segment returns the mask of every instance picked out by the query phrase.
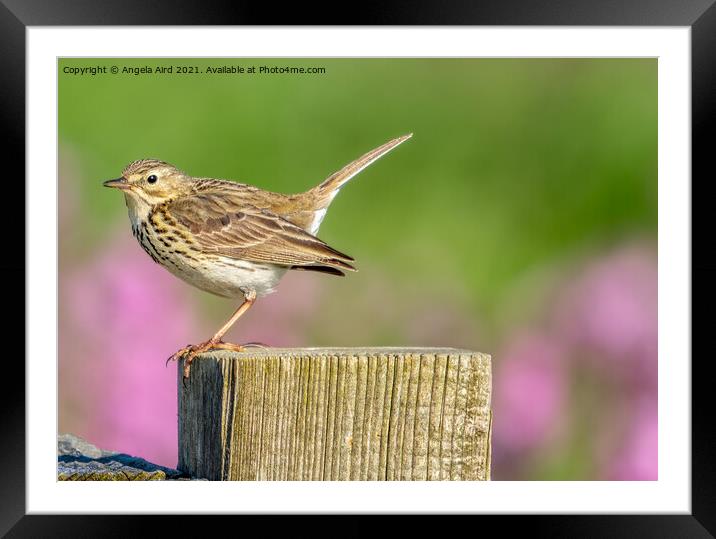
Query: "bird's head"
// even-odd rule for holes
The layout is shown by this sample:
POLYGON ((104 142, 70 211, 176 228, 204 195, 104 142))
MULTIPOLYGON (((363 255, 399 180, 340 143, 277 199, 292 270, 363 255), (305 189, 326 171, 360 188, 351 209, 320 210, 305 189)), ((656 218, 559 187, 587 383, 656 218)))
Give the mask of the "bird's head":
POLYGON ((120 189, 125 193, 127 200, 152 206, 191 192, 192 188, 192 179, 174 166, 162 161, 151 159, 145 159, 132 162, 123 169, 121 177, 103 182, 104 186, 120 189))

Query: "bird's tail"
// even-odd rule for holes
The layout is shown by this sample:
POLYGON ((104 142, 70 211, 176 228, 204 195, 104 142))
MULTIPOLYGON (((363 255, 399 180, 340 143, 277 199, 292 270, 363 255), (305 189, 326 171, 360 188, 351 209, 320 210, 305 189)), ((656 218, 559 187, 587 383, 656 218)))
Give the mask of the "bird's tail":
POLYGON ((344 167, 330 176, 320 184, 308 191, 308 193, 314 200, 314 206, 316 210, 326 209, 344 184, 368 166, 397 146, 411 137, 412 133, 393 139, 367 153, 344 167))

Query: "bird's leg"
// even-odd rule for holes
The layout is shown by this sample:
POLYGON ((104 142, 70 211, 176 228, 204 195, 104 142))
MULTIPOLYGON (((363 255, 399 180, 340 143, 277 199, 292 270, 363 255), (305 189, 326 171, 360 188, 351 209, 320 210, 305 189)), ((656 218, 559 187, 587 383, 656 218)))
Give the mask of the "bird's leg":
POLYGON ((237 351, 241 351, 244 346, 228 343, 224 343, 221 339, 237 320, 252 306, 256 299, 256 294, 254 290, 250 290, 245 293, 245 297, 244 301, 225 324, 208 340, 202 343, 195 345, 188 345, 175 353, 167 360, 167 364, 171 361, 178 361, 181 357, 185 356, 183 375, 185 381, 189 376, 191 364, 196 356, 211 349, 219 349, 237 351))
POLYGON ((214 335, 208 342, 219 343, 224 335, 243 314, 252 306, 256 299, 256 291, 250 290, 245 293, 245 299, 244 301, 230 318, 214 335))

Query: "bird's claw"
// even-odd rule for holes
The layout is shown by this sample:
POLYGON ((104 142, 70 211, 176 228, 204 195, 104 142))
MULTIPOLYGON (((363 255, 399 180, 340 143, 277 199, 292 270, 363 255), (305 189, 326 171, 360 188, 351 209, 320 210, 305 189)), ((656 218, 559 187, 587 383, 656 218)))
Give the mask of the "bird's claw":
POLYGON ((183 384, 186 389, 186 382, 190 374, 191 364, 196 356, 210 349, 220 343, 212 341, 208 341, 197 345, 188 345, 180 349, 167 359, 165 365, 168 366, 168 363, 172 361, 179 361, 182 357, 184 358, 183 375, 183 384))
POLYGON ((183 377, 183 384, 185 388, 190 372, 191 364, 196 356, 211 349, 217 349, 230 350, 240 352, 245 348, 251 347, 264 348, 269 348, 264 344, 256 342, 247 343, 241 345, 226 343, 220 340, 211 340, 195 345, 188 345, 180 349, 167 359, 165 366, 168 366, 169 362, 174 361, 178 361, 184 356, 183 377))
POLYGON ((188 345, 182 348, 173 354, 167 359, 165 363, 165 367, 167 367, 170 361, 179 361, 180 358, 193 347, 189 343, 188 345))

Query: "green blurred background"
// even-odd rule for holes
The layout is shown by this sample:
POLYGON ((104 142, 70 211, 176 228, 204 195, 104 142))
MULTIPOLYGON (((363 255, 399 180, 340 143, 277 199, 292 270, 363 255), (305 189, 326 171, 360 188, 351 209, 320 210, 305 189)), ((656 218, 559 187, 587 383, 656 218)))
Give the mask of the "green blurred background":
POLYGON ((133 240, 121 194, 101 187, 102 180, 118 176, 128 162, 149 157, 169 161, 192 175, 232 179, 280 192, 304 191, 361 154, 394 137, 412 132, 413 138, 362 172, 335 198, 318 235, 330 245, 355 257, 359 272, 342 279, 312 274, 288 275, 274 295, 259 303, 227 336, 237 342, 261 340, 274 345, 441 345, 467 347, 494 355, 494 479, 656 479, 656 359, 657 91, 656 59, 220 59, 59 59, 60 233, 60 431, 76 433, 105 448, 133 453, 173 467, 176 463, 176 382, 174 369, 164 369, 162 361, 183 344, 207 339, 236 306, 190 287, 154 265, 133 240), (239 66, 324 66, 322 74, 177 74, 177 66, 239 66), (67 68, 173 66, 174 73, 74 75, 67 68))

